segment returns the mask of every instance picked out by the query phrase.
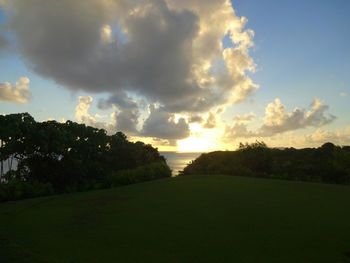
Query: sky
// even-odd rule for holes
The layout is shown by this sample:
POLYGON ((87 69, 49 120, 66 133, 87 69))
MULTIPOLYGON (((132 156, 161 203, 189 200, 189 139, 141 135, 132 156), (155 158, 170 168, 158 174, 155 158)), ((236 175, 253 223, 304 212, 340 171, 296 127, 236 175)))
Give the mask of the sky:
POLYGON ((321 1, 317 0, 235 0, 231 1, 221 0, 64 0, 58 1, 36 0, 0 0, 0 115, 28 111, 37 121, 56 120, 62 122, 70 120, 105 129, 110 133, 122 131, 132 140, 141 140, 157 147, 161 150, 187 152, 235 149, 240 142, 264 141, 270 147, 316 147, 328 141, 341 145, 350 144, 350 45, 350 2, 346 0, 321 1))

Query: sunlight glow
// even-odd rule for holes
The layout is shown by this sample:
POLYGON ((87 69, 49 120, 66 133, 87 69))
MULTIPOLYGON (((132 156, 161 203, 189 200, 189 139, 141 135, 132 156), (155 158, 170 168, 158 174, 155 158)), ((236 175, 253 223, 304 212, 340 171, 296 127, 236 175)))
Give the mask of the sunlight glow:
POLYGON ((220 129, 204 129, 198 124, 190 124, 191 136, 185 139, 177 141, 177 150, 180 152, 207 152, 215 150, 220 148, 220 143, 217 138, 220 138, 220 129))

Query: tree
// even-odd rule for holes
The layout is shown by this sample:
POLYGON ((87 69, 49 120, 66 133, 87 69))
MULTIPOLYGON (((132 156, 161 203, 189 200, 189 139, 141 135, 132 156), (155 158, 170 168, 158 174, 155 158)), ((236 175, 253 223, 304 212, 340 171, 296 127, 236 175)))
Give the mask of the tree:
POLYGON ((25 154, 25 144, 26 136, 31 129, 32 129, 35 122, 33 118, 27 113, 19 113, 21 114, 0 115, 0 151, 1 167, 1 171, 0 176, 3 177, 4 173, 3 163, 6 161, 8 162, 8 168, 11 172, 14 159, 18 159, 22 158, 25 154))
MULTIPOLYGON (((18 180, 22 182, 33 183, 37 182, 52 185, 56 192, 83 190, 94 188, 98 185, 100 186, 107 185, 108 175, 117 171, 145 166, 160 162, 166 165, 165 160, 159 153, 157 149, 140 142, 135 143, 128 141, 125 134, 118 132, 111 136, 107 135, 106 131, 70 121, 63 123, 55 121, 37 122, 27 113, 0 116, 0 161, 1 177, 4 177, 4 162, 8 160, 10 169, 7 180, 18 180), (12 162, 15 158, 18 162, 17 171, 12 171, 12 162)), ((146 180, 146 176, 136 180, 146 180)), ((148 172, 148 168, 139 171, 148 172)))

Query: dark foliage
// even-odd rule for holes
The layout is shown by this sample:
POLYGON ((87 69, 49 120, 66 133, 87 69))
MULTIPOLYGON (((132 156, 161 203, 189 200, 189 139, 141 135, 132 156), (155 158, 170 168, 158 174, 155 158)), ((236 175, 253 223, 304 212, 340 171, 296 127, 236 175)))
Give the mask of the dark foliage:
POLYGON ((238 151, 220 151, 203 154, 195 160, 187 165, 181 174, 183 175, 198 174, 221 174, 285 179, 294 180, 343 184, 350 184, 350 153, 349 146, 340 147, 330 143, 326 143, 318 148, 310 148, 300 149, 288 148, 284 149, 268 148, 264 142, 258 142, 251 144, 240 144, 238 151))
POLYGON ((54 194, 54 189, 50 183, 41 183, 36 181, 28 182, 14 179, 8 182, 0 184, 0 202, 13 200, 17 200, 26 198, 30 198, 42 196, 46 196, 54 194))
POLYGON ((163 162, 157 163, 152 163, 148 165, 141 166, 136 168, 118 171, 112 174, 108 177, 108 181, 109 185, 113 187, 115 186, 132 184, 142 182, 149 181, 171 176, 171 171, 169 167, 163 162))
MULTIPOLYGON (((28 113, 0 115, 0 176, 1 182, 0 195, 5 197, 0 197, 1 200, 11 200, 53 193, 72 192, 111 186, 110 175, 123 170, 130 170, 140 167, 147 167, 153 163, 157 163, 154 167, 163 166, 168 169, 164 157, 160 155, 157 149, 140 142, 135 143, 128 141, 126 136, 120 132, 110 136, 103 130, 72 122, 60 123, 55 121, 37 122, 28 113), (41 190, 41 186, 50 186, 47 191, 41 190), (4 167, 6 161, 9 170, 5 173, 4 167), (30 191, 22 190, 26 188, 35 189, 30 191), (15 162, 18 166, 14 169, 15 162)), ((162 171, 159 175, 139 175, 137 180, 130 180, 136 182, 149 180, 171 175, 162 171)), ((139 172, 148 173, 148 169, 140 168, 139 172)), ((152 168, 152 172, 157 170, 152 168)))

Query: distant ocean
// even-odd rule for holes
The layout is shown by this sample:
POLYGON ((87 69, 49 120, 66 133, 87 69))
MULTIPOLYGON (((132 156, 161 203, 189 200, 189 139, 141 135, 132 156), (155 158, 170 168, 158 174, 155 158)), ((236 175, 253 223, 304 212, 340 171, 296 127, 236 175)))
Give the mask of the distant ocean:
POLYGON ((160 152, 160 154, 164 156, 166 159, 167 163, 172 170, 172 172, 173 176, 174 176, 178 175, 179 171, 183 170, 189 162, 197 158, 197 157, 201 155, 201 153, 186 153, 168 152, 160 152))

